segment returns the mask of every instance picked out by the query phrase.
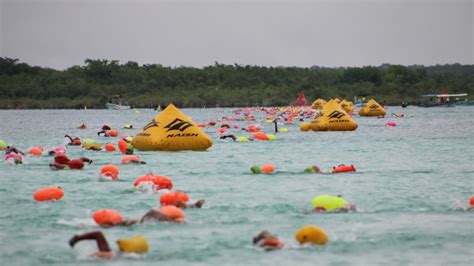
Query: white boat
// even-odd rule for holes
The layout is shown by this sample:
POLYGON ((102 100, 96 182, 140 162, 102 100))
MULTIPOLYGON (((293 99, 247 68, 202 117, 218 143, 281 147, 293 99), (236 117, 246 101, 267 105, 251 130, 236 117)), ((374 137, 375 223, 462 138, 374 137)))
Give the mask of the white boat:
POLYGON ((129 109, 132 107, 128 105, 123 105, 111 103, 106 103, 106 107, 107 109, 116 110, 124 110, 129 109))
POLYGON ((123 105, 121 101, 121 96, 119 95, 115 95, 110 98, 108 103, 106 103, 106 107, 107 109, 116 110, 124 110, 131 109, 131 106, 127 105, 123 105))

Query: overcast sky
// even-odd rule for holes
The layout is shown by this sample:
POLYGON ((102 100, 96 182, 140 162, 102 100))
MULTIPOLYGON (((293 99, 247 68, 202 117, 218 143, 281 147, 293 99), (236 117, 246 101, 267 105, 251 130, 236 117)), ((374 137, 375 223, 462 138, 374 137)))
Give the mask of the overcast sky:
POLYGON ((102 59, 115 59, 124 62, 131 60, 140 63, 156 63, 173 66, 183 65, 199 67, 215 63, 261 65, 270 66, 350 66, 391 64, 423 64, 428 65, 450 63, 473 64, 474 47, 473 0, 330 0, 302 1, 298 0, 276 1, 265 0, 255 1, 232 1, 228 0, 212 1, 184 1, 82 0, 1 0, 0 55, 15 58, 31 64, 61 69, 76 65, 83 65, 85 58, 102 59))

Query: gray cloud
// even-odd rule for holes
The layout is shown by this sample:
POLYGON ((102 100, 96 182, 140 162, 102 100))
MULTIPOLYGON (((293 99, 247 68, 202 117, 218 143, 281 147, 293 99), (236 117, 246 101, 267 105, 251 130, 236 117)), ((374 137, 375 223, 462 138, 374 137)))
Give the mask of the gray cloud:
POLYGON ((0 49, 2 56, 14 57, 35 65, 63 68, 82 63, 87 58, 102 58, 177 66, 204 66, 215 62, 262 65, 309 66, 313 65, 336 66, 377 65, 384 63, 402 64, 473 63, 474 34, 473 29, 473 1, 389 1, 247 1, 48 1, 18 1, 4 0, 1 6, 1 37, 0 49))

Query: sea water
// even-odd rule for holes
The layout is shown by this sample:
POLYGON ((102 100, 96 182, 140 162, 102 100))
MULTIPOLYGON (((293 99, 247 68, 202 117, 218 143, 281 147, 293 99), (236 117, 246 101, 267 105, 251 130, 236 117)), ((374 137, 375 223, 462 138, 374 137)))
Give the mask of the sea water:
MULTIPOLYGON (((381 264, 388 265, 438 265, 471 264, 474 259, 474 212, 465 212, 469 198, 474 192, 474 118, 474 107, 440 108, 400 108, 388 107, 386 119, 354 117, 360 127, 354 132, 300 132, 298 122, 284 126, 290 130, 285 133, 276 133, 277 141, 257 141, 246 143, 217 140, 216 126, 203 129, 214 141, 212 148, 205 152, 137 152, 147 165, 120 165, 120 182, 97 182, 101 166, 111 163, 118 164, 122 156, 118 153, 84 151, 78 147, 69 147, 68 154, 71 159, 86 156, 95 161, 80 171, 51 171, 48 166, 53 157, 27 157, 24 165, 0 164, 0 265, 101 265, 105 263, 88 257, 98 248, 92 241, 79 242, 73 250, 67 243, 73 235, 101 229, 113 250, 117 250, 115 240, 141 234, 149 241, 149 253, 138 256, 121 256, 106 264, 121 265, 159 264, 164 265, 355 265, 381 264), (133 180, 150 172, 172 178, 175 188, 189 193, 191 200, 206 199, 203 209, 186 209, 187 224, 152 223, 105 229, 98 227, 91 218, 93 211, 103 208, 117 209, 127 218, 139 218, 150 209, 159 207, 159 197, 163 192, 153 193, 133 190, 133 180), (358 212, 342 214, 305 214, 311 207, 312 198, 321 194, 341 195, 358 206, 358 212), (303 225, 318 225, 328 233, 330 241, 326 246, 299 246, 294 239, 295 232, 303 225), (286 248, 280 251, 266 252, 252 245, 252 238, 263 229, 269 230, 285 242, 286 248), (38 203, 31 198, 36 189, 47 186, 61 186, 65 192, 64 198, 58 202, 38 203), (358 172, 333 175, 306 174, 302 171, 308 166, 318 165, 324 172, 339 164, 354 164, 358 172), (250 169, 253 164, 273 163, 277 173, 269 175, 252 175, 250 169), (392 118, 390 113, 405 113, 414 117, 392 118), (385 127, 386 121, 396 121, 397 127, 385 127)), ((102 110, 0 110, 0 138, 24 151, 36 144, 50 149, 64 143, 63 135, 68 134, 84 138, 91 137, 102 143, 116 143, 117 138, 101 138, 95 134, 105 124, 120 130, 120 134, 134 135, 156 115, 157 111, 140 109, 120 111, 102 110), (126 124, 133 124, 137 129, 130 130, 120 129, 126 124), (85 130, 76 129, 83 122, 89 127, 85 130)), ((215 121, 224 116, 234 116, 233 109, 182 109, 196 123, 215 121)), ((273 124, 259 123, 265 132, 273 133, 273 124)), ((247 132, 233 129, 235 136, 247 136, 247 132)), ((234 121, 241 129, 251 122, 234 121)))

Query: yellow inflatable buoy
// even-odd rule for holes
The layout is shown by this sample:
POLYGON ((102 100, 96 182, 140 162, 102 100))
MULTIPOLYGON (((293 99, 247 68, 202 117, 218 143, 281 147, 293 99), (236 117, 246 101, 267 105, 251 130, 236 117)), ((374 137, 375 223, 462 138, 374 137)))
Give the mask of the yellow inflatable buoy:
POLYGON ((142 236, 137 236, 127 239, 121 239, 117 240, 117 243, 121 252, 134 253, 144 253, 148 252, 148 243, 144 237, 142 236))
POLYGON ((386 113, 383 107, 377 102, 373 99, 370 99, 364 107, 359 111, 359 115, 362 116, 385 116, 386 113))
POLYGON ((284 133, 289 131, 288 130, 286 127, 285 127, 282 128, 278 131, 284 133))
POLYGON ((315 131, 351 131, 357 129, 358 125, 342 108, 335 100, 330 100, 324 107, 321 113, 322 115, 317 116, 311 123, 312 124, 311 128, 315 131))
POLYGON ((353 103, 350 101, 348 101, 344 99, 345 100, 342 100, 340 104, 342 108, 343 108, 346 113, 351 113, 353 110, 353 103))
POLYGON ((325 245, 328 241, 329 240, 327 234, 320 228, 316 226, 310 225, 301 228, 296 232, 295 237, 297 241, 301 244, 310 243, 310 244, 325 245))
POLYGON ((313 197, 312 204, 312 208, 314 209, 320 207, 324 208, 326 212, 330 212, 336 209, 339 209, 349 204, 346 200, 341 197, 326 195, 321 195, 314 198, 313 197))
POLYGON ((324 99, 318 98, 320 99, 317 99, 312 103, 311 108, 314 109, 318 110, 319 109, 323 109, 324 105, 327 103, 324 99))
POLYGON ((300 130, 303 131, 309 131, 311 128, 311 124, 309 123, 301 123, 300 126, 300 130))
POLYGON ((139 132, 133 140, 132 144, 136 149, 144 151, 149 150, 176 151, 185 150, 205 150, 212 146, 212 140, 192 121, 171 103, 139 132))

